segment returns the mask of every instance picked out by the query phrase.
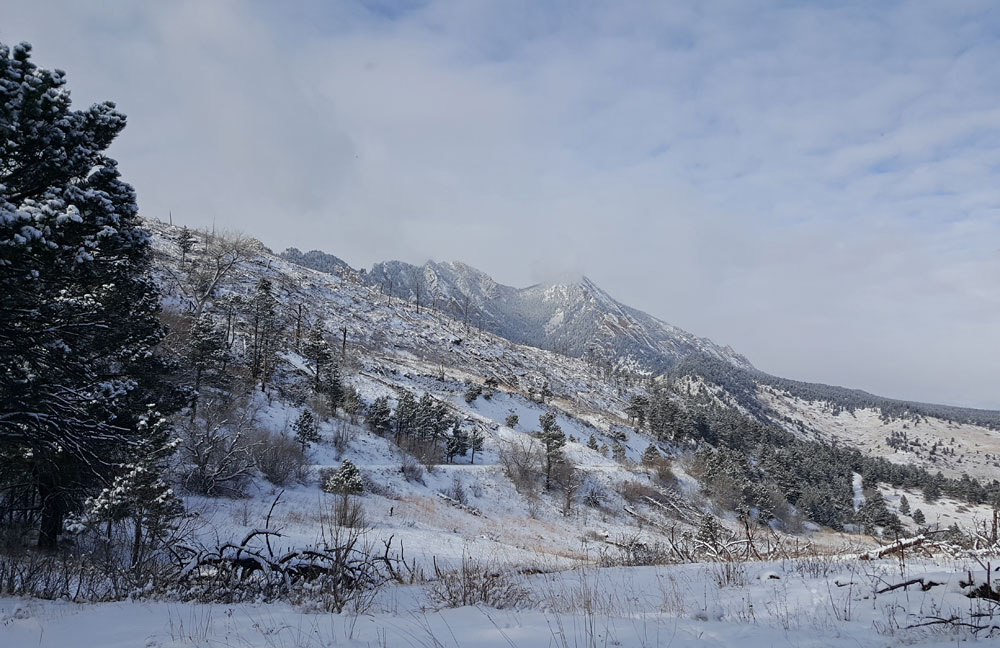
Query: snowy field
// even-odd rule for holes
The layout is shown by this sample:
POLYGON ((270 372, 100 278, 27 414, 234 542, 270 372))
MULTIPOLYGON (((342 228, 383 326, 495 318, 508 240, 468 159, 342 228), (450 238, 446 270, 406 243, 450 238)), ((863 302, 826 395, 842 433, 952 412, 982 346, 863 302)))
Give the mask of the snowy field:
POLYGON ((966 598, 961 582, 970 572, 981 581, 984 570, 972 560, 863 561, 847 558, 816 557, 803 560, 744 564, 705 564, 628 568, 583 568, 531 575, 509 574, 506 578, 521 595, 505 610, 482 605, 451 607, 434 596, 435 584, 384 589, 370 610, 330 614, 279 604, 220 605, 132 602, 82 605, 64 602, 0 599, 0 645, 11 647, 101 646, 105 648, 255 647, 396 646, 529 648, 559 646, 836 646, 871 647, 901 645, 938 646, 993 644, 986 631, 976 633, 957 624, 972 621, 978 613, 998 612, 995 602, 966 598), (889 587, 914 579, 938 583, 925 591, 919 583, 886 591, 889 587), (954 619, 954 623, 934 623, 936 619, 954 619))

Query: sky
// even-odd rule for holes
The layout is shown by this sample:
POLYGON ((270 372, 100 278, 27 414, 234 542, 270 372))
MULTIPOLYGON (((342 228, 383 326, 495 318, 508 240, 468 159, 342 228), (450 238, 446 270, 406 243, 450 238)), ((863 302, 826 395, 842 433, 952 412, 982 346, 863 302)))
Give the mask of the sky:
POLYGON ((665 2, 417 1, 171 2, 0 0, 0 42, 33 42, 36 64, 65 70, 76 106, 111 98, 130 120, 111 150, 147 217, 246 232, 273 248, 322 249, 362 268, 385 259, 465 261, 514 286, 585 274, 618 299, 699 335, 733 346, 763 371, 790 378, 849 386, 892 397, 1000 409, 1000 57, 1000 4, 991 0, 940 2, 801 2, 764 0, 665 2))

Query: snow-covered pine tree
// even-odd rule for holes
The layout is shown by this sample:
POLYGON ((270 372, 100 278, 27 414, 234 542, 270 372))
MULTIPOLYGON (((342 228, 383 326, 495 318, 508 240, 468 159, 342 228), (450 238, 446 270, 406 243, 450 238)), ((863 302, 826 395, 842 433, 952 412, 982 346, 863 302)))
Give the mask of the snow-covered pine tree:
POLYGON ((356 388, 350 385, 346 385, 343 390, 343 395, 341 404, 342 408, 352 424, 356 423, 358 414, 362 412, 364 405, 356 388))
POLYGON ((718 522, 714 516, 709 513, 705 513, 701 518, 695 536, 695 541, 701 545, 703 549, 714 555, 718 550, 720 542, 721 530, 718 522))
POLYGON ((388 398, 384 396, 380 396, 374 400, 366 410, 365 415, 365 421, 370 431, 381 436, 388 434, 392 427, 392 411, 388 403, 388 398))
POLYGON ((626 450, 623 444, 619 441, 615 440, 612 445, 612 455, 614 460, 620 463, 624 463, 627 458, 626 450))
POLYGON ((445 440, 445 454, 448 462, 453 463, 456 456, 463 456, 468 452, 469 446, 469 438, 467 433, 463 430, 459 421, 455 420, 451 430, 445 440))
POLYGON ((96 522, 120 523, 127 520, 132 526, 131 565, 138 565, 144 554, 144 549, 156 549, 166 539, 176 520, 184 511, 183 504, 162 477, 167 467, 167 461, 176 447, 176 440, 171 438, 171 428, 160 412, 152 410, 138 420, 137 427, 142 439, 134 446, 130 459, 108 487, 87 501, 87 515, 96 522))
POLYGON ((556 422, 556 415, 552 412, 547 412, 539 416, 541 431, 538 436, 544 446, 545 456, 545 465, 546 481, 545 486, 548 491, 551 487, 552 468, 563 460, 562 449, 566 442, 566 438, 561 428, 556 422))
POLYGON ((641 457, 641 461, 644 466, 649 466, 653 465, 660 460, 662 456, 654 444, 650 443, 641 457))
POLYGON ((324 335, 322 324, 317 321, 311 328, 306 337, 303 346, 303 355, 312 365, 314 376, 314 390, 320 391, 321 378, 333 359, 333 354, 324 335))
POLYGON ((186 259, 187 254, 193 249, 196 239, 188 227, 184 226, 178 235, 176 241, 181 253, 181 258, 182 264, 186 259))
POLYGON ((475 456, 477 452, 481 452, 483 450, 485 438, 484 434, 481 428, 477 426, 469 435, 469 448, 471 452, 470 459, 470 464, 475 464, 475 456))
POLYGON ((110 101, 73 111, 63 72, 37 68, 30 60, 30 45, 0 46, 0 460, 15 489, 35 491, 30 499, 39 505, 30 520, 39 525, 38 546, 54 548, 65 514, 80 509, 84 498, 118 475, 144 432, 137 423, 151 401, 165 414, 180 406, 179 395, 163 381, 168 366, 154 351, 162 336, 157 292, 148 272, 150 253, 148 234, 140 228, 134 190, 118 176, 117 163, 104 152, 127 123, 110 101))
POLYGON ((219 368, 225 360, 227 351, 223 333, 215 326, 212 320, 206 313, 194 320, 190 335, 190 345, 188 357, 191 368, 195 371, 194 382, 194 388, 196 395, 201 386, 203 377, 219 368))
POLYGON ((251 334, 250 361, 252 378, 261 380, 262 390, 269 379, 275 364, 280 341, 279 336, 281 324, 278 314, 278 302, 273 293, 273 283, 263 276, 258 282, 253 293, 246 302, 248 325, 251 334))
POLYGON ((309 409, 304 409, 301 414, 297 417, 292 426, 295 436, 296 441, 301 445, 304 450, 311 444, 320 442, 320 438, 318 430, 318 425, 312 413, 309 409))
POLYGON ((340 468, 328 479, 324 486, 324 490, 328 492, 344 495, 361 493, 363 490, 363 481, 359 469, 350 461, 345 459, 342 463, 340 468))
POLYGON ((393 425, 395 429, 396 440, 397 444, 413 433, 416 424, 417 412, 417 402, 413 394, 408 391, 404 391, 403 395, 399 399, 393 417, 393 425))
POLYGON ((516 428, 519 422, 519 418, 517 414, 511 413, 506 416, 505 421, 505 426, 512 428, 516 428))

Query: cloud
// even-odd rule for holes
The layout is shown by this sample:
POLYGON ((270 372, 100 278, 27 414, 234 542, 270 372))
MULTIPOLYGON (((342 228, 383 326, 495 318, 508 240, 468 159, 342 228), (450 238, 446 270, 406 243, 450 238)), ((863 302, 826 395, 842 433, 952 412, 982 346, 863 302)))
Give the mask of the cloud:
POLYGON ((243 229, 275 247, 323 248, 361 266, 386 258, 464 260, 516 285, 567 273, 586 273, 616 296, 678 325, 736 347, 763 369, 786 376, 842 384, 900 397, 1000 407, 994 384, 1000 353, 995 324, 1000 316, 996 283, 1000 266, 1000 93, 995 70, 1000 44, 991 29, 1000 10, 991 2, 798 4, 778 1, 580 4, 517 2, 298 3, 291 8, 263 2, 79 3, 68 1, 7 6, 0 39, 33 41, 39 63, 66 69, 77 102, 114 98, 129 115, 131 124, 113 150, 148 216, 243 229))

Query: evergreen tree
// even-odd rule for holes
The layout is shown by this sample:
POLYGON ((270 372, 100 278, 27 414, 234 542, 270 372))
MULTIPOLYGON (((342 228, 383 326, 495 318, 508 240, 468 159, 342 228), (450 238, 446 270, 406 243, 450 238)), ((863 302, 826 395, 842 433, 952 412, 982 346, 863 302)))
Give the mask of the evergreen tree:
POLYGON ((619 441, 615 440, 612 445, 612 456, 614 460, 620 463, 624 463, 627 458, 626 450, 623 444, 619 441))
POLYGON ((901 514, 905 515, 909 515, 911 511, 909 503, 905 495, 901 495, 898 509, 901 514))
POLYGON ((653 443, 648 445, 641 458, 642 464, 648 466, 657 463, 662 457, 659 451, 653 443))
POLYGON ((864 528, 865 532, 870 534, 874 533, 876 526, 888 527, 892 521, 892 517, 887 507, 883 496, 880 491, 875 490, 867 496, 864 503, 860 506, 855 517, 858 523, 864 528))
POLYGON ((646 414, 649 407, 649 401, 644 395, 633 395, 630 399, 628 404, 625 409, 625 413, 629 416, 630 422, 634 425, 636 430, 641 430, 646 422, 646 414))
POLYGON ((254 292, 247 302, 248 327, 251 333, 250 363, 252 377, 261 380, 262 390, 264 385, 269 380, 275 364, 279 347, 279 334, 281 326, 278 314, 278 302, 273 293, 273 283, 263 276, 258 282, 254 292))
POLYGON ((519 422, 519 418, 517 414, 511 413, 506 416, 505 421, 505 426, 512 428, 516 428, 519 422))
POLYGON ((345 459, 342 463, 340 468, 325 483, 324 488, 327 492, 345 495, 362 493, 364 487, 362 478, 359 469, 350 461, 345 459))
POLYGON ((721 529, 718 522, 713 515, 707 513, 701 516, 695 537, 695 540, 709 548, 713 553, 717 550, 719 546, 721 534, 721 529))
POLYGON ((482 429, 477 426, 472 432, 469 437, 469 446, 471 453, 470 460, 470 464, 474 464, 475 456, 476 452, 481 452, 483 448, 485 438, 482 429))
POLYGON ((338 407, 342 405, 345 392, 345 388, 342 379, 339 366, 335 363, 329 363, 321 371, 317 392, 325 396, 330 407, 334 413, 338 407))
POLYGON ((148 236, 139 225, 134 190, 119 178, 116 162, 104 153, 125 125, 125 117, 108 101, 81 111, 72 110, 63 72, 38 69, 30 60, 30 45, 0 46, 0 463, 12 478, 4 498, 30 488, 38 505, 39 547, 54 548, 65 515, 81 508, 84 498, 126 471, 132 458, 130 450, 148 432, 139 422, 152 401, 166 414, 180 406, 179 395, 163 381, 169 366, 154 351, 162 336, 158 294, 148 272, 151 255, 148 236))
MULTIPOLYGON (((941 497, 941 482, 944 478, 932 477, 929 476, 925 482, 923 488, 923 497, 928 503, 932 503, 941 497)), ((939 471, 938 476, 942 475, 939 471)))
POLYGON ((184 226, 177 237, 177 243, 182 255, 181 259, 183 263, 186 259, 186 255, 192 250, 196 240, 195 238, 187 226, 184 226))
POLYGON ((357 389, 350 385, 344 387, 342 403, 342 408, 352 424, 356 423, 357 417, 363 409, 363 403, 357 389))
POLYGON ((599 446, 595 436, 592 432, 589 438, 587 443, 587 447, 592 450, 597 451, 599 450, 599 446))
POLYGON ((312 363, 314 378, 314 390, 319 391, 321 387, 321 378, 327 370, 333 359, 333 354, 323 333, 323 328, 321 322, 316 322, 307 335, 303 345, 303 356, 312 363))
POLYGON ((563 461, 562 450, 566 441, 565 435, 560 427, 556 422, 556 415, 552 412, 547 412, 539 416, 541 430, 539 437, 544 447, 545 456, 546 490, 551 489, 551 480, 552 470, 555 465, 563 461))
POLYGON ((226 351, 225 340, 221 332, 217 329, 208 315, 203 314, 193 321, 190 338, 190 347, 188 357, 189 362, 195 373, 194 388, 196 396, 201 386, 203 377, 207 373, 212 373, 223 364, 226 357, 226 351))
POLYGON ((384 396, 380 396, 373 401, 371 405, 367 408, 365 416, 365 421, 370 431, 381 436, 385 435, 392 429, 392 412, 388 403, 388 398, 384 396))
POLYGON ((409 391, 405 391, 399 400, 393 418, 393 423, 395 430, 397 445, 403 439, 411 435, 415 430, 417 414, 417 402, 413 394, 409 391))
POLYGON ((926 521, 925 516, 921 509, 917 508, 913 513, 912 518, 915 523, 919 525, 924 525, 926 521))
POLYGON ((318 425, 313 414, 310 410, 306 409, 294 420, 293 427, 295 438, 305 451, 309 444, 318 443, 321 439, 319 433, 318 425))
POLYGON ((450 433, 446 439, 445 445, 446 447, 445 453, 449 463, 453 463, 456 456, 463 456, 468 452, 469 446, 469 436, 462 428, 459 421, 455 420, 450 433))
POLYGON ((132 526, 131 565, 137 566, 143 554, 143 548, 157 548, 174 526, 174 521, 184 513, 183 504, 162 478, 168 459, 177 446, 170 438, 171 430, 166 419, 158 411, 150 411, 139 419, 137 426, 142 438, 131 453, 130 459, 108 487, 87 502, 88 515, 96 522, 114 523, 128 520, 132 526))

